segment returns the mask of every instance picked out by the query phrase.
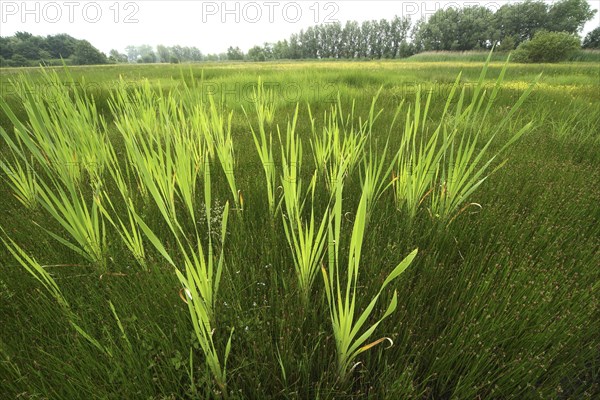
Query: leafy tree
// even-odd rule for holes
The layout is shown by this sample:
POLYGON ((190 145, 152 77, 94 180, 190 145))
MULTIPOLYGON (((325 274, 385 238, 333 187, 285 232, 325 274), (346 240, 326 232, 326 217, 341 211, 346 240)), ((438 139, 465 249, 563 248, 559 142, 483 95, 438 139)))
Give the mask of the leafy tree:
POLYGON ((65 59, 71 57, 75 51, 78 40, 66 34, 59 34, 57 35, 48 35, 46 38, 46 49, 50 52, 51 57, 56 59, 61 58, 65 59))
POLYGON ((539 31, 532 40, 522 43, 517 49, 514 54, 513 60, 517 62, 540 63, 552 63, 566 60, 575 52, 580 48, 580 41, 577 36, 564 32, 557 32, 539 31))
POLYGON ((170 62, 171 57, 171 53, 170 49, 166 46, 162 45, 158 45, 157 47, 157 51, 158 61, 162 63, 165 63, 170 62))
POLYGON ((302 49, 300 41, 299 35, 295 34, 290 35, 288 54, 290 59, 298 59, 302 58, 302 49))
POLYGON ((26 59, 31 60, 38 60, 40 57, 40 51, 41 49, 39 44, 37 41, 33 40, 33 36, 29 35, 26 39, 22 39, 14 35, 17 39, 13 45, 13 54, 22 56, 26 59))
POLYGON ((93 46, 87 40, 82 40, 77 43, 73 56, 73 60, 75 64, 82 65, 88 65, 105 64, 107 63, 107 59, 104 53, 101 52, 93 46))
POLYGON ((227 51, 227 59, 230 60, 243 60, 244 58, 244 54, 242 50, 238 47, 233 48, 235 47, 230 46, 227 51))
POLYGON ((500 38, 511 36, 515 39, 517 45, 525 41, 532 39, 536 32, 545 28, 548 22, 548 5, 539 0, 527 0, 523 2, 511 4, 506 4, 499 8, 495 14, 496 28, 500 38))
POLYGON ((312 59, 319 58, 318 43, 318 31, 314 27, 310 27, 304 32, 302 31, 300 32, 303 51, 303 58, 307 58, 312 59))
POLYGON ((501 40, 499 45, 496 48, 496 50, 501 52, 510 51, 514 50, 516 47, 516 40, 514 36, 507 36, 501 40))
POLYGON ((427 22, 422 22, 418 25, 417 42, 424 50, 456 50, 460 51, 489 48, 494 43, 494 38, 497 34, 494 27, 494 15, 488 8, 478 6, 459 9, 451 8, 438 10, 427 22))
POLYGON ((290 59, 291 57, 289 44, 287 40, 282 40, 284 41, 279 41, 274 44, 273 47, 273 58, 276 59, 290 59))
POLYGON ((600 49, 600 27, 598 27, 592 31, 588 33, 583 41, 583 45, 582 47, 586 49, 600 49))
POLYGON ((406 43, 411 24, 410 19, 406 17, 402 18, 395 16, 392 20, 390 27, 390 32, 389 39, 391 42, 391 54, 389 54, 389 58, 394 58, 398 57, 402 46, 406 43))
POLYGON ((9 66, 16 67, 30 66, 31 62, 21 54, 14 54, 11 58, 11 63, 10 61, 9 66))
POLYGON ((547 28, 550 30, 560 32, 567 32, 573 34, 581 32, 584 27, 585 23, 589 21, 594 17, 596 10, 592 10, 587 0, 560 0, 552 5, 549 11, 548 16, 549 19, 547 28))
POLYGON ((152 50, 151 52, 147 52, 142 56, 139 58, 138 59, 138 63, 156 63, 158 59, 158 58, 154 52, 152 50))
POLYGON ((190 61, 193 61, 198 62, 203 60, 205 58, 204 57, 201 51, 196 47, 191 47, 190 50, 190 61))
POLYGON ((126 54, 123 54, 119 52, 115 49, 111 49, 109 53, 108 61, 112 63, 126 63, 128 62, 128 58, 126 54))
POLYGON ((130 45, 125 48, 125 51, 129 62, 136 62, 139 56, 140 56, 139 51, 137 46, 130 45))
POLYGON ((11 58, 14 52, 13 49, 13 41, 8 37, 1 37, 0 35, 0 57, 7 59, 7 60, 11 58))
POLYGON ((342 31, 342 36, 340 53, 340 57, 343 58, 349 59, 357 57, 359 49, 358 50, 361 35, 361 31, 360 26, 357 21, 347 21, 342 31))
POLYGON ((32 38, 33 36, 31 33, 27 32, 17 31, 14 35, 14 36, 17 40, 26 41, 32 38))
POLYGON ((264 47, 259 46, 255 46, 248 50, 248 58, 253 61, 266 61, 267 57, 266 56, 264 47))

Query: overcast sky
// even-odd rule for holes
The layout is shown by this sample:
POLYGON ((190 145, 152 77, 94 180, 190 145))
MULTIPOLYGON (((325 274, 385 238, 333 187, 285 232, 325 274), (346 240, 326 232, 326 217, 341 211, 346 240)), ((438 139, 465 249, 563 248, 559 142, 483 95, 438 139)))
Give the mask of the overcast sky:
MULTIPOLYGON (((391 19, 394 15, 409 16, 415 21, 424 15, 430 15, 438 9, 452 6, 481 5, 494 10, 509 1, 379 1, 357 0, 327 1, 306 0, 288 1, 205 1, 193 0, 183 1, 145 0, 141 1, 113 0, 82 1, 72 0, 42 1, 0 0, 0 36, 10 36, 19 31, 26 31, 36 35, 66 33, 78 39, 85 39, 105 53, 114 48, 122 52, 127 45, 177 45, 198 47, 203 53, 224 53, 229 46, 239 46, 244 52, 254 45, 285 39, 304 28, 315 24, 336 21, 343 23, 349 20, 391 19)), ((585 26, 584 34, 600 25, 600 12, 585 26)), ((600 0, 588 0, 593 9, 599 9, 600 0)))

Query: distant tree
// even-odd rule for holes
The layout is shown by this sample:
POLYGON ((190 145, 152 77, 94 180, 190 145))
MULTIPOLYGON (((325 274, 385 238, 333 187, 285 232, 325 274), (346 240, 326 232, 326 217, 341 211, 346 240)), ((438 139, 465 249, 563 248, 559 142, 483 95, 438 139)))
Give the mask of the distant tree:
POLYGON ((153 58, 156 60, 156 54, 154 53, 154 49, 151 45, 145 44, 138 46, 137 50, 140 58, 150 59, 153 58))
POLYGON ((227 59, 230 60, 243 60, 244 58, 244 54, 242 50, 238 47, 233 48, 235 47, 230 46, 227 51, 227 59))
POLYGON ((494 15, 489 9, 479 6, 467 7, 460 9, 451 8, 438 10, 428 21, 420 23, 418 29, 418 43, 425 50, 455 50, 460 51, 489 48, 493 43, 493 39, 496 34, 494 27, 494 15))
POLYGON ((190 50, 190 61, 198 62, 203 61, 204 57, 204 56, 200 50, 199 49, 195 47, 191 47, 190 50))
POLYGON ((49 52, 52 58, 63 58, 63 59, 71 57, 75 51, 78 40, 66 34, 59 34, 55 35, 48 35, 46 38, 46 48, 49 52))
MULTIPOLYGON (((14 42, 12 48, 14 54, 22 56, 26 59, 33 60, 38 60, 40 57, 40 51, 41 49, 39 44, 33 38, 30 34, 26 39, 21 39, 25 35, 20 35, 21 38, 17 38, 14 42)), ((23 34, 22 31, 18 33, 23 34)))
POLYGON ((299 36, 298 34, 293 34, 290 36, 289 45, 289 58, 292 59, 298 59, 302 58, 302 49, 300 41, 299 36))
POLYGON ((248 58, 253 61, 266 61, 267 58, 265 54, 264 47, 259 46, 255 46, 250 49, 249 50, 247 54, 248 58))
POLYGON ((279 41, 274 44, 272 48, 273 58, 276 59, 290 59, 290 50, 289 45, 287 40, 282 40, 284 41, 279 41))
POLYGON ((1 57, 7 60, 11 58, 14 52, 13 49, 13 40, 10 39, 12 38, 6 37, 1 37, 0 35, 0 57, 1 57))
POLYGON ((158 58, 157 58, 156 54, 152 51, 150 52, 146 52, 142 57, 141 55, 138 59, 138 63, 156 63, 158 58))
POLYGON ((170 62, 171 57, 171 53, 170 49, 166 46, 162 45, 158 45, 157 47, 157 51, 158 61, 162 63, 165 63, 170 62))
POLYGON ((342 36, 340 54, 340 58, 351 59, 357 57, 359 44, 361 33, 360 26, 357 21, 347 21, 342 31, 342 36))
POLYGON ((104 53, 101 52, 93 46, 86 40, 82 40, 77 43, 77 45, 73 54, 73 62, 78 65, 86 65, 107 64, 107 58, 104 53))
POLYGON ((359 58, 366 58, 371 56, 370 42, 370 38, 372 34, 372 25, 371 21, 363 21, 360 27, 360 31, 359 40, 357 44, 357 53, 359 58))
POLYGON ((127 63, 128 59, 127 55, 119 52, 115 49, 111 49, 109 53, 108 61, 112 63, 127 63))
POLYGON ((26 41, 32 38, 33 36, 32 34, 28 32, 18 31, 14 34, 14 36, 17 40, 26 41))
POLYGON ((184 52, 183 47, 179 46, 174 46, 170 48, 169 49, 171 53, 171 56, 177 58, 181 63, 181 61, 185 61, 184 58, 184 52))
POLYGON ((554 3, 549 10, 548 15, 548 24, 546 28, 551 31, 564 32, 575 34, 581 32, 585 24, 593 18, 597 10, 592 10, 587 0, 561 0, 554 3))
POLYGON ((11 60, 9 64, 9 66, 16 67, 30 66, 31 62, 21 54, 14 54, 11 58, 11 60))
POLYGON ((511 36, 515 39, 517 45, 527 40, 531 40, 537 31, 545 29, 548 22, 548 5, 542 1, 538 0, 527 0, 523 2, 506 4, 499 8, 495 14, 495 27, 500 38, 511 36))
POLYGON ((302 57, 305 58, 314 59, 319 58, 318 37, 318 31, 314 27, 310 27, 305 31, 300 32, 303 51, 302 57))
POLYGON ((406 41, 403 41, 400 45, 398 51, 397 57, 400 58, 407 58, 417 53, 414 43, 410 43, 406 41))
POLYGON ((391 54, 389 54, 389 58, 395 58, 400 56, 400 50, 403 45, 407 43, 408 34, 411 26, 411 22, 409 18, 406 17, 402 18, 395 16, 392 20, 390 26, 390 37, 389 37, 391 48, 391 54))
POLYGON ((598 27, 592 31, 588 33, 583 41, 583 43, 582 47, 586 49, 600 49, 600 27, 598 27))
POLYGON ((497 51, 502 52, 511 51, 515 49, 516 47, 516 41, 514 36, 507 36, 501 40, 499 44, 496 48, 497 51))
POLYGON ((137 62, 138 57, 140 56, 139 51, 137 46, 130 45, 125 48, 125 52, 128 58, 129 63, 130 62, 137 62))

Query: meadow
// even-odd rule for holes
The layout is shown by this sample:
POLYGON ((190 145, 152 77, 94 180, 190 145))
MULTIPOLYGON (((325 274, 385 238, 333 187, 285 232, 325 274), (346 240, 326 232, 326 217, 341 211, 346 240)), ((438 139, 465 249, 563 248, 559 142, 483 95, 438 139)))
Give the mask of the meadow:
POLYGON ((189 65, 123 65, 90 67, 3 69, 0 85, 0 397, 10 399, 265 399, 269 398, 310 399, 592 399, 600 397, 600 269, 600 66, 593 62, 527 65, 508 63, 496 54, 490 59, 424 57, 405 61, 316 61, 264 63, 209 63, 189 65))

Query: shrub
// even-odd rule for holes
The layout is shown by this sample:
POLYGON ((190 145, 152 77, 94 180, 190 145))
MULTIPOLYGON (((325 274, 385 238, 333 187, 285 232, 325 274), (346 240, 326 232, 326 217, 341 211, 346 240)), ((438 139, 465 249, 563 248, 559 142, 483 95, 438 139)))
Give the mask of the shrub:
POLYGON ((541 63, 545 62, 550 63, 564 61, 568 59, 575 52, 580 49, 580 41, 578 37, 564 32, 553 32, 541 31, 535 34, 534 39, 522 43, 513 54, 513 60, 517 62, 534 63, 541 63))

